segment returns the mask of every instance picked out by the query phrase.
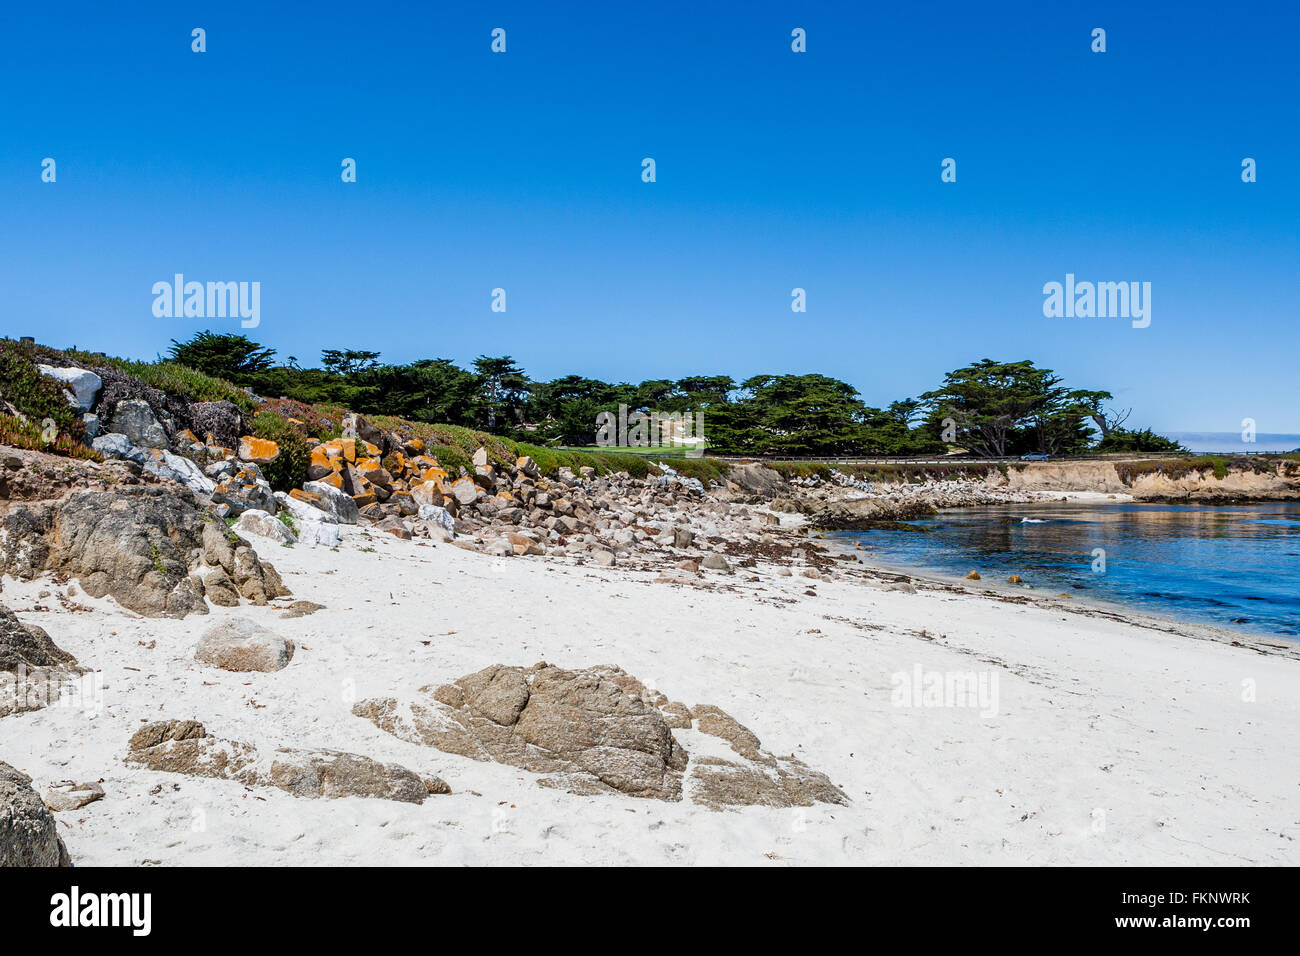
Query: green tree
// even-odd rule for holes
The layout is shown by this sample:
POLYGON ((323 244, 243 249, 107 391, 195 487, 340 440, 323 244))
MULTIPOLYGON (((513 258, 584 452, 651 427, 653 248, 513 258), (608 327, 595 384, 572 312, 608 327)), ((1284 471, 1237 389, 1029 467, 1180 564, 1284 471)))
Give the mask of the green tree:
POLYGON ((173 338, 169 354, 172 360, 212 376, 225 379, 237 385, 249 386, 254 384, 258 376, 271 368, 275 350, 263 347, 240 334, 216 333, 201 331, 182 344, 173 338))

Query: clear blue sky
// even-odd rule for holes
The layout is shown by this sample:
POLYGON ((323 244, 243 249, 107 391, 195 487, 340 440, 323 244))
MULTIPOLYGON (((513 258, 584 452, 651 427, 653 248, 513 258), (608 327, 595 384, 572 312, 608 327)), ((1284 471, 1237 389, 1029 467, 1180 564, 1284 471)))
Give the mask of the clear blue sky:
POLYGON ((1249 415, 1263 432, 1300 432, 1297 346, 1300 342, 1299 14, 1295 3, 954 4, 664 3, 310 4, 292 13, 269 3, 9 4, 0 36, 1 332, 146 358, 203 326, 239 331, 238 322, 153 318, 151 285, 182 271, 189 279, 261 281, 261 326, 248 334, 309 364, 328 346, 378 349, 388 361, 511 353, 536 379, 576 373, 618 382, 701 373, 820 372, 850 381, 875 405, 936 386, 945 371, 984 357, 1036 360, 1080 387, 1109 387, 1140 423, 1163 429, 1233 430, 1249 415), (1152 326, 1134 330, 1125 319, 1044 319, 1042 285, 1070 272, 1082 279, 1152 282, 1152 326), (491 28, 507 29, 507 54, 489 52, 491 28), (357 158, 358 183, 340 182, 342 157, 357 158), (191 28, 206 28, 208 53, 191 53, 191 28), (942 158, 958 160, 958 182, 940 183, 942 158), (790 290, 807 289, 808 313, 791 313, 790 290), (808 53, 790 52, 792 28, 807 29, 808 53), (1240 161, 1258 160, 1258 183, 1240 182, 1240 161), (492 288, 507 289, 508 312, 489 311, 492 288), (1090 52, 1092 28, 1107 29, 1107 53, 1090 52), (42 158, 56 158, 57 183, 40 182, 42 158), (640 182, 644 156, 657 160, 658 182, 640 182))

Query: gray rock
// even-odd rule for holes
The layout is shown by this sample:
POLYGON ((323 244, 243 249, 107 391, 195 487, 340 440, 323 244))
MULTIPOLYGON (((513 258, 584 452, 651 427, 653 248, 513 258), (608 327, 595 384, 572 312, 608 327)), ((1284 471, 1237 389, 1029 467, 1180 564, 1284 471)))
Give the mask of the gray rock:
POLYGON ((273 515, 277 510, 278 506, 271 486, 263 477, 259 468, 253 463, 238 463, 234 474, 219 481, 210 495, 214 503, 227 505, 232 515, 238 515, 248 510, 261 510, 273 515))
POLYGON ((701 568, 711 570, 726 572, 730 572, 730 567, 727 561, 721 554, 714 553, 710 553, 705 555, 701 558, 699 563, 701 568))
POLYGON ((322 503, 322 510, 334 517, 339 524, 356 525, 359 520, 359 509, 354 499, 340 489, 322 481, 312 481, 304 484, 303 489, 318 496, 322 503))
POLYGON ((204 474, 215 481, 220 481, 234 476, 239 469, 239 462, 233 458, 228 458, 211 463, 204 468, 204 474))
POLYGON ((443 528, 449 535, 455 536, 455 518, 444 508, 436 505, 424 504, 419 506, 418 519, 443 528))
POLYGON ((293 658, 296 647, 294 643, 247 619, 235 618, 212 625, 202 636, 193 654, 199 663, 229 671, 240 672, 273 672, 285 668, 293 658))
POLYGON ((71 867, 71 861, 65 845, 58 834, 54 817, 31 786, 31 779, 8 764, 0 761, 0 867, 71 867))
POLYGON ((100 435, 92 440, 92 448, 106 458, 111 459, 122 459, 132 461, 142 465, 151 460, 148 454, 142 449, 137 447, 126 435, 118 433, 110 433, 100 435))
POLYGON ((148 460, 144 464, 144 471, 178 482, 198 494, 209 495, 216 489, 216 482, 207 476, 199 466, 191 460, 168 451, 163 451, 161 461, 148 460))
POLYGON ((111 431, 126 435, 133 443, 149 448, 166 449, 170 448, 166 432, 155 416, 148 403, 141 399, 126 399, 118 402, 113 411, 111 420, 108 426, 111 431))
POLYGON ((285 523, 265 511, 257 509, 249 509, 240 514, 234 526, 237 531, 266 538, 281 544, 296 544, 298 539, 285 523))
POLYGON ((275 496, 281 512, 288 512, 292 517, 295 527, 295 532, 299 544, 311 546, 338 547, 341 542, 338 520, 335 516, 282 492, 277 492, 275 496))
POLYGON ((101 424, 98 415, 88 412, 84 414, 82 419, 86 437, 92 440, 99 436, 101 431, 101 424))

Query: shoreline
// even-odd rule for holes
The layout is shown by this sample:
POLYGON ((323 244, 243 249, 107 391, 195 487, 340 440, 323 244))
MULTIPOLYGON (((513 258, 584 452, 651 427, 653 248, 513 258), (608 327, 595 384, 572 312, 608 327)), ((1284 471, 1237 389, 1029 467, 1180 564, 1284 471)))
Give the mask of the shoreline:
MULTIPOLYGON (((875 550, 863 551, 844 543, 857 531, 825 531, 827 541, 849 554, 863 558, 863 563, 886 573, 902 575, 944 586, 952 586, 983 592, 1002 600, 1028 597, 1041 602, 1052 602, 1062 610, 1090 609, 1134 624, 1182 634, 1191 638, 1270 649, 1261 651, 1300 658, 1300 639, 1292 640, 1244 628, 1240 629, 1143 609, 1118 601, 1087 594, 1064 596, 1051 593, 1054 589, 1030 583, 1014 585, 983 578, 978 584, 955 572, 901 562, 881 561, 875 550)), ((1162 505, 1168 503, 1135 499, 1131 496, 1091 492, 1052 493, 1032 501, 989 502, 940 508, 935 514, 966 512, 994 507, 1042 507, 1057 503, 1082 504, 1100 508, 1115 505, 1162 505)), ((1188 507, 1201 507, 1208 503, 1178 502, 1188 507)), ((1266 504, 1277 502, 1259 501, 1251 504, 1266 504)))

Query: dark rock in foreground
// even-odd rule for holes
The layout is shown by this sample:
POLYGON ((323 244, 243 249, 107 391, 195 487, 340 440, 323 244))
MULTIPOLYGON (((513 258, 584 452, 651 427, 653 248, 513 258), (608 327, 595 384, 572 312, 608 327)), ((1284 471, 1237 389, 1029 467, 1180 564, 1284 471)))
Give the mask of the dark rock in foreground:
POLYGON ((0 760, 0 867, 71 867, 71 861, 66 847, 58 834, 54 817, 31 786, 31 779, 8 764, 0 760))

